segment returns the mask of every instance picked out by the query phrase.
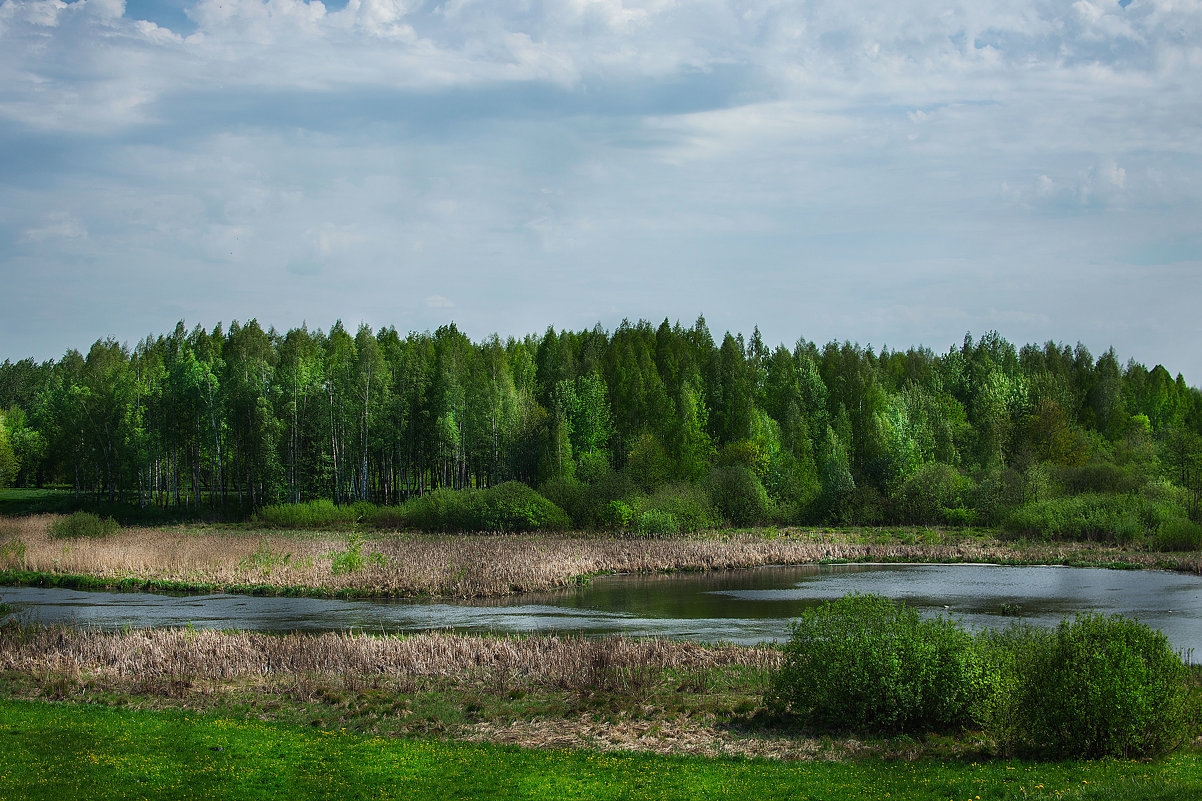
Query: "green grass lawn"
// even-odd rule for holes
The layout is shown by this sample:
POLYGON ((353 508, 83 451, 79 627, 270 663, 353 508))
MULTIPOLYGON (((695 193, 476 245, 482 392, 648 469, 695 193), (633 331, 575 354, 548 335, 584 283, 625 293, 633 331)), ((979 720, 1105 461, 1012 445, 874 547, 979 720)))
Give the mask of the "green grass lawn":
POLYGON ((671 799, 731 798, 756 799, 1044 799, 1202 799, 1202 761, 1194 752, 1150 763, 1116 761, 1041 763, 1005 760, 977 762, 773 762, 550 750, 540 751, 383 738, 180 712, 139 712, 98 706, 0 701, 0 798, 69 799, 338 798, 671 799))

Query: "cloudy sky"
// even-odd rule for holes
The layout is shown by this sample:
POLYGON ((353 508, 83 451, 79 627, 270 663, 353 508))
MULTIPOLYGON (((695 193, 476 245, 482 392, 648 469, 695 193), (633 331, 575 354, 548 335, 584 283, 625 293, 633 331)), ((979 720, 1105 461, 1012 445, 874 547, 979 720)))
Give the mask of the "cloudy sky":
POLYGON ((941 352, 970 332, 996 329, 1012 342, 1077 341, 1202 381, 1202 2, 1198 0, 695 0, 350 0, 75 0, 3 0, 0 4, 0 358, 53 358, 107 336, 131 343, 175 326, 257 319, 265 326, 394 325, 403 331, 432 329, 453 319, 474 338, 669 317, 689 324, 703 312, 715 334, 760 327, 768 343, 837 339, 900 348, 923 343, 941 352))

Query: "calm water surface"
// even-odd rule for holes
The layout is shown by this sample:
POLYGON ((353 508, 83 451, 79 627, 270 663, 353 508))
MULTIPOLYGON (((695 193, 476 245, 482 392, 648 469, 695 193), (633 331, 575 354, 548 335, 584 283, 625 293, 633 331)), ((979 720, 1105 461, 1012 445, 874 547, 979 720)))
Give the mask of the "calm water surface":
POLYGON ((1164 632, 1177 649, 1194 649, 1194 661, 1202 659, 1202 577, 1157 571, 1122 571, 1084 568, 890 564, 774 567, 707 573, 648 576, 623 575, 597 578, 587 587, 519 597, 455 602, 395 601, 350 601, 229 595, 177 596, 32 588, 0 588, 0 595, 24 619, 48 623, 67 622, 104 628, 194 625, 200 627, 280 631, 338 631, 350 629, 391 632, 444 629, 466 632, 567 632, 589 634, 622 633, 745 643, 787 639, 789 621, 807 607, 853 592, 876 593, 903 601, 927 614, 949 614, 968 626, 1001 627, 1016 620, 1003 614, 1003 605, 1018 605, 1024 621, 1050 626, 1081 611, 1130 615, 1164 632))

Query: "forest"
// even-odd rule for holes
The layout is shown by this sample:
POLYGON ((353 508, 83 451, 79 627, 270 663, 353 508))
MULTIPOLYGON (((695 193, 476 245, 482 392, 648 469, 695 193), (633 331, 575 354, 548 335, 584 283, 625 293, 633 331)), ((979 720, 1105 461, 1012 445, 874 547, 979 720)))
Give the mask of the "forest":
POLYGON ((1166 370, 1051 342, 1017 348, 993 331, 939 354, 922 347, 879 351, 847 342, 768 347, 758 332, 713 338, 703 317, 691 325, 624 321, 616 330, 546 331, 544 335, 473 342, 452 324, 431 332, 402 334, 393 328, 263 330, 256 321, 189 330, 182 321, 171 334, 147 338, 132 348, 107 338, 55 361, 5 361, 0 367, 0 486, 66 486, 82 499, 164 509, 260 509, 300 503, 408 508, 426 519, 451 500, 505 488, 514 497, 548 499, 558 509, 546 525, 667 532, 726 525, 877 524, 992 525, 1019 532, 1128 542, 1148 539, 1165 548, 1202 548, 1202 393, 1166 370))

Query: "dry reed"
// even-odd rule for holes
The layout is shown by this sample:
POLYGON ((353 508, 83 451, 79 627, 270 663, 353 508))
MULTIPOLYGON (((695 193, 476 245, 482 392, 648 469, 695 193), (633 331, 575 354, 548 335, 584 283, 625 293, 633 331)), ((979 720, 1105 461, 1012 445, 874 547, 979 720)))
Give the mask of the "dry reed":
POLYGON ((11 624, 0 627, 0 670, 32 674, 93 675, 128 681, 274 679, 308 676, 408 679, 426 678, 499 681, 558 689, 582 690, 635 670, 691 672, 741 666, 761 673, 779 666, 781 653, 772 648, 713 645, 621 636, 594 639, 556 636, 486 637, 433 632, 402 637, 373 637, 345 633, 275 635, 185 628, 106 631, 70 626, 22 626, 11 624))
POLYGON ((1202 561, 1196 554, 1170 556, 1081 543, 1013 544, 974 539, 950 544, 858 544, 848 532, 793 530, 768 538, 754 531, 672 538, 613 538, 550 534, 506 535, 427 535, 396 533, 359 538, 346 534, 215 529, 194 526, 129 528, 104 538, 54 538, 48 529, 55 516, 44 515, 0 521, 0 569, 90 576, 114 584, 128 578, 209 586, 218 590, 263 586, 317 593, 347 592, 378 596, 478 597, 552 589, 572 583, 576 577, 602 573, 714 570, 784 564, 801 564, 833 559, 930 562, 1122 562, 1202 573, 1202 561))

